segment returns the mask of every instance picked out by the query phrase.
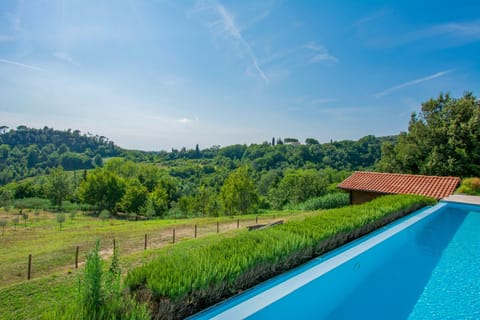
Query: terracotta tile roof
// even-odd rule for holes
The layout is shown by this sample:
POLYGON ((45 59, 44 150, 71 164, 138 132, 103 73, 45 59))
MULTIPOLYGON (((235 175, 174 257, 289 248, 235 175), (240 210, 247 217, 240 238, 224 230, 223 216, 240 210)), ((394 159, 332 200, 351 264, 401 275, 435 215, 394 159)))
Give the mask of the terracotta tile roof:
POLYGON ((336 187, 347 190, 352 190, 367 191, 388 194, 415 194, 427 196, 440 199, 452 194, 457 186, 460 182, 460 178, 456 177, 428 176, 422 175, 400 174, 369 172, 355 172, 336 187))

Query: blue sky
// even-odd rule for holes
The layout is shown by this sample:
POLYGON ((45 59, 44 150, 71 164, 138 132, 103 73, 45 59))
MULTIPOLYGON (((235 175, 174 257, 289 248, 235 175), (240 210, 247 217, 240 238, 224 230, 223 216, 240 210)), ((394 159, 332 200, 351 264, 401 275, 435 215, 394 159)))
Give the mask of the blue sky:
POLYGON ((419 110, 421 103, 445 91, 457 97, 468 91, 478 94, 480 75, 480 2, 473 1, 175 1, 150 0, 80 1, 73 0, 27 1, 2 0, 0 6, 0 125, 40 127, 69 128, 106 136, 122 147, 147 150, 167 150, 184 147, 193 148, 198 143, 201 148, 238 143, 261 143, 275 137, 315 138, 322 142, 333 140, 356 139, 369 134, 378 136, 396 134, 407 129, 411 112, 419 110))

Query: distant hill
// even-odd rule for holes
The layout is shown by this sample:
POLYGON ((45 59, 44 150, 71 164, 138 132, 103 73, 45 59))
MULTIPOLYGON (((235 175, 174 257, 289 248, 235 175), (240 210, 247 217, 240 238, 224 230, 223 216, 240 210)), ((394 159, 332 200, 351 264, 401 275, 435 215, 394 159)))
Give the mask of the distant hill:
POLYGON ((369 135, 356 141, 348 140, 321 143, 310 137, 303 143, 294 138, 273 138, 271 142, 265 142, 261 144, 242 145, 238 144, 224 147, 215 146, 201 150, 198 145, 193 149, 173 149, 169 151, 150 152, 121 149, 106 137, 89 134, 83 134, 78 130, 57 130, 47 127, 38 129, 19 126, 15 130, 1 125, 0 130, 0 185, 34 176, 48 173, 50 168, 61 166, 66 170, 90 169, 104 164, 102 158, 111 157, 121 157, 137 162, 162 163, 170 168, 170 175, 186 178, 196 174, 190 165, 195 162, 207 163, 211 166, 204 170, 210 170, 214 167, 225 166, 231 170, 241 165, 249 165, 258 173, 274 169, 301 168, 313 168, 320 169, 329 168, 348 171, 370 169, 381 159, 381 145, 385 142, 396 142, 396 136, 380 137, 369 135), (186 165, 185 159, 191 163, 186 165))
POLYGON ((41 129, 29 128, 25 126, 20 126, 15 129, 8 130, 7 126, 0 126, 0 185, 27 177, 47 173, 49 168, 61 166, 66 170, 88 169, 102 165, 102 158, 122 155, 122 150, 106 137, 88 134, 83 134, 78 130, 66 130, 62 131, 47 127, 41 129))

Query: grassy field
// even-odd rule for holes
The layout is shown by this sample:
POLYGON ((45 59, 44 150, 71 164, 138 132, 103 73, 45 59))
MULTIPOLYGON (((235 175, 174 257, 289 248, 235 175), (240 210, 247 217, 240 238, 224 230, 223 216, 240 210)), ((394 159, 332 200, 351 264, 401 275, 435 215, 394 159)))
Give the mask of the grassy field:
MULTIPOLYGON (((113 219, 106 221, 88 215, 78 214, 72 219, 68 214, 61 231, 54 212, 41 212, 37 216, 30 211, 26 226, 18 211, 0 211, 0 220, 9 220, 4 236, 0 236, 0 319, 41 319, 42 315, 60 305, 70 304, 77 299, 79 278, 82 274, 86 254, 93 249, 95 243, 98 238, 101 244, 100 253, 107 262, 111 256, 114 238, 120 249, 120 259, 123 277, 127 275, 127 271, 146 264, 169 252, 187 252, 198 249, 212 243, 224 242, 219 239, 237 238, 237 235, 246 237, 246 226, 255 224, 257 215, 246 215, 238 217, 232 217, 180 219, 166 219, 139 221, 133 221, 113 219), (29 254, 32 254, 32 279, 27 281, 27 263, 29 254), (80 247, 79 268, 75 270, 75 253, 77 245, 80 247), (11 221, 16 218, 20 220, 15 228, 11 221), (197 236, 204 239, 200 241, 194 239, 196 224, 197 236), (173 228, 175 229, 176 243, 172 243, 173 228), (147 250, 144 250, 145 233, 147 236, 147 250), (220 234, 217 234, 217 222, 219 227, 220 234)), ((319 216, 319 211, 280 211, 258 214, 258 223, 268 223, 276 220, 297 221, 303 225, 302 221, 319 216)), ((269 233, 281 232, 280 228, 269 233)))
POLYGON ((258 223, 267 223, 281 219, 286 220, 301 219, 311 213, 284 211, 234 217, 179 219, 165 219, 141 221, 133 221, 112 219, 104 221, 92 216, 77 214, 73 219, 67 214, 61 230, 56 220, 56 213, 42 212, 35 216, 31 211, 25 227, 24 221, 16 210, 7 212, 0 210, 0 219, 9 221, 4 234, 0 239, 0 319, 34 319, 60 303, 67 303, 76 297, 78 277, 81 272, 86 255, 94 246, 95 240, 100 239, 102 256, 107 260, 111 256, 114 238, 119 246, 122 268, 126 271, 147 261, 156 254, 158 248, 172 245, 173 230, 175 227, 176 244, 189 242, 194 244, 195 224, 197 224, 197 237, 216 236, 218 223, 221 237, 236 233, 249 225, 255 224, 258 215, 258 223), (32 265, 31 280, 27 281, 28 254, 32 254, 32 265), (79 269, 75 269, 75 250, 79 245, 79 269), (20 219, 16 228, 11 221, 16 218, 20 219), (147 233, 147 250, 143 250, 147 233), (239 220, 239 229, 237 229, 237 220, 239 220))

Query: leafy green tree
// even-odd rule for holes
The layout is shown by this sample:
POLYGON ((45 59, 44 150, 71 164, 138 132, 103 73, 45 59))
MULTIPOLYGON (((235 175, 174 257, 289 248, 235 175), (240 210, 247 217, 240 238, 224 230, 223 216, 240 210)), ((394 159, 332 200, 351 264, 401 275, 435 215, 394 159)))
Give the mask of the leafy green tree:
POLYGON ((148 199, 147 199, 156 215, 164 216, 163 215, 167 212, 169 206, 168 205, 168 196, 167 192, 163 187, 159 185, 148 195, 148 199))
POLYGON ((313 138, 306 138, 305 143, 305 144, 310 145, 319 145, 319 141, 313 138))
POLYGON ((56 215, 56 220, 58 224, 59 222, 59 226, 60 230, 62 230, 62 226, 65 221, 66 221, 66 217, 64 213, 60 213, 56 215))
POLYGON ((29 214, 25 212, 22 213, 22 218, 24 221, 25 228, 27 225, 27 221, 29 217, 29 214))
POLYGON ((272 206, 273 207, 278 209, 283 207, 286 203, 297 204, 303 202, 310 198, 320 196, 326 192, 327 184, 318 171, 313 169, 301 169, 295 170, 289 169, 285 174, 278 184, 277 188, 271 190, 269 195, 272 206))
POLYGON ((5 228, 7 225, 7 220, 3 219, 1 219, 0 222, 0 226, 2 229, 2 237, 4 234, 5 228))
POLYGON ((133 212, 139 214, 141 210, 145 205, 147 200, 148 192, 147 188, 140 184, 140 182, 136 179, 131 179, 128 183, 121 201, 121 205, 122 209, 126 212, 133 212))
POLYGON ((422 104, 421 112, 417 115, 413 112, 409 125, 408 132, 400 135, 396 144, 385 144, 382 148, 382 158, 378 166, 379 170, 392 172, 415 173, 431 175, 480 176, 480 101, 469 92, 459 99, 452 98, 449 94, 441 95, 436 99, 432 99, 422 104))
POLYGON ((96 167, 102 167, 103 165, 103 160, 100 154, 96 154, 92 161, 93 161, 93 165, 96 167))
POLYGON ((259 200, 258 195, 252 180, 249 176, 247 167, 241 167, 230 173, 220 191, 220 196, 227 214, 237 213, 246 214, 248 211, 255 210, 259 200))
POLYGON ((104 209, 114 212, 123 196, 125 193, 125 183, 123 179, 111 171, 97 168, 92 172, 88 174, 86 180, 81 182, 78 191, 80 199, 84 202, 95 206, 100 211, 104 209))
POLYGON ((70 176, 60 166, 59 168, 53 169, 48 176, 46 188, 46 192, 53 204, 61 208, 63 201, 73 194, 73 182, 70 176))

